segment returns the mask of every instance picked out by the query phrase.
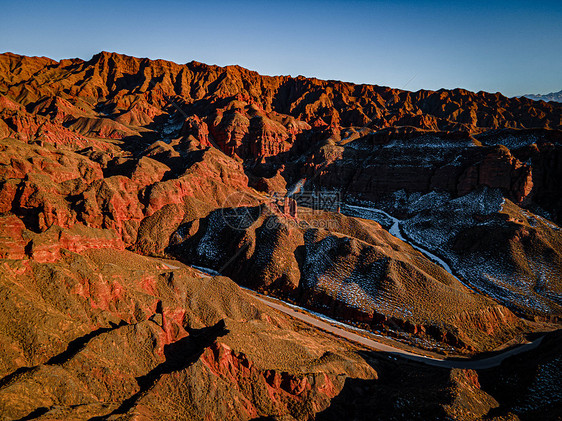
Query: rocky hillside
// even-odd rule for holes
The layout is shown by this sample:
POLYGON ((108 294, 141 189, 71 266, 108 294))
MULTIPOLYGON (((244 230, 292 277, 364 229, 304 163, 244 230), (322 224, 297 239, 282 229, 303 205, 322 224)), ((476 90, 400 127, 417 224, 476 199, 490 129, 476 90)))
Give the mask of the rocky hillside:
MULTIPOLYGON (((273 310, 242 287, 276 297, 377 334, 401 348, 429 355, 466 357, 515 345, 531 334, 540 335, 560 328, 562 285, 562 105, 460 90, 408 92, 384 87, 292 77, 266 77, 236 66, 223 68, 194 62, 183 65, 102 52, 86 62, 0 54, 0 344, 0 419, 325 419, 337 419, 356 401, 356 416, 376 413, 380 419, 395 419, 398 408, 404 419, 548 416, 548 410, 535 399, 556 377, 534 374, 533 369, 559 371, 557 334, 551 334, 543 345, 547 356, 536 355, 512 380, 504 367, 493 372, 475 372, 450 365, 433 378, 434 368, 379 352, 362 352, 359 346, 273 310), (338 198, 335 206, 313 206, 308 199, 328 193, 338 198), (519 400, 508 397, 503 388, 510 387, 522 396, 519 400)), ((560 394, 550 393, 551 404, 560 405, 560 394)))
POLYGON ((83 137, 100 137, 108 139, 121 139, 129 137, 150 137, 156 124, 165 122, 170 98, 175 101, 191 117, 185 131, 204 144, 209 135, 228 154, 256 158, 274 155, 290 150, 299 137, 306 138, 325 132, 339 134, 342 127, 369 127, 376 130, 392 127, 407 127, 409 131, 451 131, 477 134, 491 130, 511 128, 559 128, 561 124, 561 108, 555 104, 537 102, 524 98, 507 98, 500 94, 474 93, 462 90, 409 92, 383 87, 304 78, 266 77, 237 66, 219 67, 193 62, 183 65, 161 60, 140 59, 113 53, 101 52, 88 61, 74 59, 57 62, 49 59, 25 57, 8 53, 0 55, 0 90, 2 105, 2 130, 5 135, 15 133, 23 139, 50 138, 58 143, 85 144, 83 137))
POLYGON ((419 347, 453 347, 460 351, 479 351, 493 349, 517 335, 524 327, 511 311, 495 302, 473 293, 442 267, 430 261, 423 254, 390 234, 375 222, 321 212, 311 216, 304 213, 299 216, 301 223, 296 227, 290 219, 265 209, 253 208, 236 208, 237 214, 233 208, 223 208, 189 224, 192 231, 169 247, 170 253, 185 263, 212 268, 229 276, 239 284, 256 290, 292 300, 336 319, 359 324, 367 329, 398 337, 413 335, 419 347), (242 211, 248 226, 244 229, 233 223, 242 211), (319 220, 332 222, 334 226, 328 229, 316 227, 319 220), (225 267, 224 262, 231 258, 230 264, 225 267))

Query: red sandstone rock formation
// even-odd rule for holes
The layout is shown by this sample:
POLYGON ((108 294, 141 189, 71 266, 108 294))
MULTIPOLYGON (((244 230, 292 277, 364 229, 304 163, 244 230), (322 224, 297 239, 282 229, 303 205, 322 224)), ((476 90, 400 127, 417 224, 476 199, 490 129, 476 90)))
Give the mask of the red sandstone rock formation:
MULTIPOLYGON (((18 136, 37 137, 37 123, 31 123, 28 119, 45 118, 42 131, 54 129, 50 125, 63 123, 73 131, 57 126, 58 142, 84 141, 80 135, 119 139, 124 137, 141 135, 163 113, 162 109, 171 98, 185 112, 205 119, 215 140, 227 153, 247 157, 271 156, 287 150, 301 132, 315 129, 338 135, 341 127, 370 125, 374 128, 408 126, 426 130, 466 131, 474 134, 500 128, 561 128, 561 108, 555 103, 536 102, 525 98, 507 98, 499 94, 469 92, 461 89, 411 92, 383 87, 304 78, 266 77, 236 66, 220 67, 193 62, 183 66, 161 60, 153 61, 103 52, 88 61, 64 60, 58 63, 48 59, 4 54, 0 56, 1 82, 3 97, 2 119, 18 136), (91 107, 94 103, 103 103, 103 113, 91 107), (34 113, 29 116, 20 106, 30 106, 34 113)), ((199 123, 189 123, 195 138, 204 143, 206 129, 199 123)), ((56 138, 46 133, 46 139, 54 142, 56 138)))
MULTIPOLYGON (((355 347, 269 310, 225 277, 209 277, 178 262, 165 263, 143 256, 170 257, 172 252, 189 262, 195 256, 224 270, 238 282, 270 294, 292 298, 326 314, 394 335, 462 352, 490 349, 522 332, 555 327, 562 244, 557 226, 505 200, 506 210, 493 215, 465 214, 472 225, 455 234, 450 245, 460 257, 491 251, 515 274, 514 293, 524 280, 533 288, 516 309, 541 323, 532 324, 481 293, 469 291, 460 281, 375 223, 331 213, 300 214, 288 199, 272 214, 266 212, 267 197, 259 192, 286 194, 286 187, 306 174, 310 184, 344 189, 347 194, 372 199, 401 190, 411 194, 442 190, 454 196, 490 187, 522 206, 543 206, 549 211, 561 212, 560 105, 461 90, 408 92, 389 88, 306 78, 265 77, 234 65, 224 68, 193 62, 183 65, 102 52, 86 62, 0 54, 0 333, 0 412, 4 418, 89 419, 93 417, 155 419, 251 419, 259 417, 313 419, 318 412, 337 418, 347 403, 374 402, 375 411, 364 411, 369 417, 395 413, 398 402, 403 413, 431 419, 437 416, 467 419, 490 415, 497 402, 482 389, 479 373, 466 370, 431 370, 381 357, 355 353, 355 347), (409 378, 421 394, 413 394, 395 379, 409 378), (532 308, 534 300, 542 294, 551 307, 532 308), (534 276, 539 270, 550 278, 534 276)), ((482 274, 496 292, 511 281, 499 270, 482 274)), ((432 230, 437 224, 420 220, 422 228, 432 230)), ((452 217, 444 211, 440 222, 452 217)))

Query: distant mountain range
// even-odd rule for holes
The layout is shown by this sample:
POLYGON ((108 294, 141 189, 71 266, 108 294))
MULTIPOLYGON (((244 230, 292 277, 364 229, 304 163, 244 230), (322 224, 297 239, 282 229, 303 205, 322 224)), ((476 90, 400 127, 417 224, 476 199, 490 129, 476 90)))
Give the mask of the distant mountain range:
POLYGON ((523 96, 525 97, 534 100, 542 100, 547 102, 552 101, 558 102, 562 102, 562 90, 560 91, 542 95, 543 94, 527 94, 523 96))

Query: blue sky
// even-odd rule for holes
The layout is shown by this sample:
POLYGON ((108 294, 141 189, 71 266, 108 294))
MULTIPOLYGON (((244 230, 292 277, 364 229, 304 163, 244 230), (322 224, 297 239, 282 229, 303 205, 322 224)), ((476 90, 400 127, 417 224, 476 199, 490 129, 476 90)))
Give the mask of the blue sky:
POLYGON ((490 1, 463 2, 457 1, 307 1, 213 1, 203 2, 166 0, 156 1, 8 1, 0 0, 3 20, 0 29, 0 50, 22 54, 47 56, 56 59, 75 57, 87 59, 101 50, 118 52, 141 57, 162 58, 182 63, 194 60, 217 65, 237 64, 268 75, 289 74, 383 85, 411 90, 461 87, 474 91, 501 92, 507 96, 558 91, 562 89, 562 2, 490 1))

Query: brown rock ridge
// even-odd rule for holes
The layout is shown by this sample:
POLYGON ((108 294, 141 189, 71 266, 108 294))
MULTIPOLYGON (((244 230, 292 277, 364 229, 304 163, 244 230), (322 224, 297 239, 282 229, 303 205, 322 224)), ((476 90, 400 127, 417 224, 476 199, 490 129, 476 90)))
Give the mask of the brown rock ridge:
MULTIPOLYGON (((220 206, 232 192, 249 190, 248 180, 239 163, 214 150, 198 151, 191 154, 197 155, 197 161, 176 178, 163 180, 171 170, 166 165, 147 157, 138 159, 125 155, 114 158, 93 154, 103 165, 75 152, 55 148, 48 144, 44 146, 30 145, 20 140, 6 139, 0 141, 0 212, 17 215, 29 230, 38 233, 62 229, 73 230, 75 226, 91 228, 90 233, 110 229, 125 246, 136 246, 138 250, 148 253, 162 253, 168 243, 169 237, 187 215, 204 215, 210 210, 220 206), (122 174, 109 175, 111 171, 122 174), (173 214, 173 218, 164 217, 173 214)), ((54 244, 66 237, 53 237, 54 244)), ((101 242, 106 241, 103 233, 101 242)))
POLYGON ((0 290, 5 299, 0 309, 2 354, 0 358, 0 412, 4 419, 39 417, 51 419, 87 419, 97 416, 156 418, 165 419, 180 416, 184 419, 243 420, 282 414, 288 419, 312 419, 314 414, 328 407, 331 398, 342 389, 345 377, 374 378, 377 372, 351 352, 353 348, 324 334, 308 333, 288 318, 271 310, 249 296, 228 279, 221 277, 210 279, 189 268, 183 267, 171 271, 156 260, 113 249, 76 252, 64 251, 56 262, 40 263, 36 257, 4 259, 0 262, 0 290))

